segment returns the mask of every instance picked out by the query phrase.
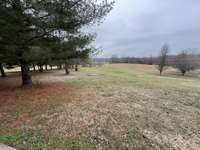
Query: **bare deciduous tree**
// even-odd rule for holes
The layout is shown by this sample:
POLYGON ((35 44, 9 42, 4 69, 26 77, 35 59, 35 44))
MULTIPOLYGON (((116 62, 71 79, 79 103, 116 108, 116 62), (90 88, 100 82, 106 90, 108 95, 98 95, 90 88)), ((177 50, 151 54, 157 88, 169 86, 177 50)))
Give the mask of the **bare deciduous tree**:
POLYGON ((186 51, 182 51, 179 55, 177 55, 174 66, 176 68, 180 71, 183 76, 185 75, 185 73, 190 71, 193 70, 197 69, 199 66, 197 62, 195 60, 195 55, 190 54, 186 51))
POLYGON ((169 50, 169 48, 167 44, 165 44, 162 48, 160 52, 160 56, 159 54, 157 69, 159 70, 160 74, 161 76, 162 74, 162 73, 167 67, 167 57, 169 50))

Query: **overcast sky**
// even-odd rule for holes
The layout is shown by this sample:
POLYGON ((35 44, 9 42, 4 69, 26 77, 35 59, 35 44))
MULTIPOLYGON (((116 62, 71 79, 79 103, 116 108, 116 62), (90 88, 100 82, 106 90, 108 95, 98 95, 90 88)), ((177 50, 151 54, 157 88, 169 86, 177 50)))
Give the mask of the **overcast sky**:
POLYGON ((158 55, 161 46, 165 43, 169 44, 171 53, 177 53, 181 50, 189 48, 193 49, 194 52, 200 50, 200 0, 115 0, 116 2, 115 6, 111 13, 107 16, 105 21, 99 26, 92 28, 92 31, 97 33, 97 38, 94 44, 97 47, 102 47, 103 52, 97 57, 111 57, 112 55, 125 56, 153 56, 158 55))

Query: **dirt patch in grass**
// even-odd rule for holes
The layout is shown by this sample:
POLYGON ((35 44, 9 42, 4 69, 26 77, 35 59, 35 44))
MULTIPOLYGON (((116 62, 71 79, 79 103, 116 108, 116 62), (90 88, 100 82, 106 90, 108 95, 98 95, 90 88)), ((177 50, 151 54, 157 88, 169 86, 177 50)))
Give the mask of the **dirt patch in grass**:
POLYGON ((29 88, 11 88, 1 89, 0 94, 1 95, 0 100, 0 118, 1 125, 0 132, 3 133, 7 133, 18 130, 19 129, 23 127, 23 124, 31 123, 33 122, 35 117, 42 117, 42 114, 47 112, 54 107, 60 104, 64 100, 65 102, 69 102, 74 98, 72 97, 73 93, 75 93, 77 88, 72 86, 67 86, 66 84, 62 83, 44 83, 46 84, 34 85, 33 87, 29 88))

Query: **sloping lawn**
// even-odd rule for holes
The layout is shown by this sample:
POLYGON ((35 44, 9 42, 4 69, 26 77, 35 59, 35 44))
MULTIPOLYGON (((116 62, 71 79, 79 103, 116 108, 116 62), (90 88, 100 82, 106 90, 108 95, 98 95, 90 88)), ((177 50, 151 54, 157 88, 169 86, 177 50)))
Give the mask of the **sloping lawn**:
MULTIPOLYGON (((2 87, 0 93, 0 142, 21 149, 29 149, 33 150, 48 149, 126 149, 174 149, 189 150, 187 149, 198 150, 200 147, 200 80, 190 77, 182 77, 177 75, 169 76, 175 70, 169 70, 163 78, 159 76, 154 66, 118 64, 106 65, 102 67, 87 68, 83 68, 77 73, 73 72, 69 77, 64 76, 62 72, 54 72, 43 75, 35 75, 34 79, 37 84, 34 87, 27 89, 15 87, 2 87)), ((19 80, 17 76, 15 80, 19 80)))

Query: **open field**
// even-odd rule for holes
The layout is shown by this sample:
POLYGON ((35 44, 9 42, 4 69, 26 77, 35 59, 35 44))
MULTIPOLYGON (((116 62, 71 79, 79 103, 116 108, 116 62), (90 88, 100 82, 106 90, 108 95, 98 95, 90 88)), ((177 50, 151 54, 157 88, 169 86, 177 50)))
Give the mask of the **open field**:
POLYGON ((200 72, 189 73, 186 77, 181 77, 175 70, 170 69, 165 73, 163 77, 159 76, 155 66, 141 65, 115 64, 113 65, 108 65, 98 68, 82 68, 80 72, 72 72, 70 76, 65 76, 63 71, 56 71, 33 75, 35 84, 33 88, 20 88, 20 78, 14 73, 10 73, 10 76, 4 79, 0 78, 0 142, 21 149, 30 149, 34 150, 47 149, 113 149, 159 149, 196 150, 200 149, 200 72))

